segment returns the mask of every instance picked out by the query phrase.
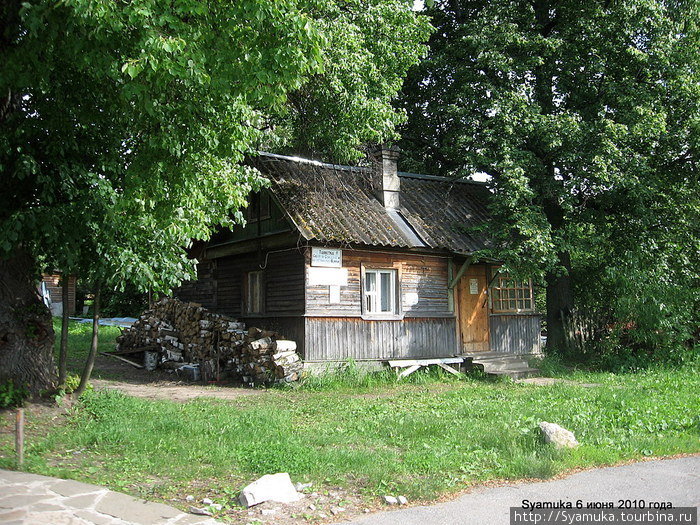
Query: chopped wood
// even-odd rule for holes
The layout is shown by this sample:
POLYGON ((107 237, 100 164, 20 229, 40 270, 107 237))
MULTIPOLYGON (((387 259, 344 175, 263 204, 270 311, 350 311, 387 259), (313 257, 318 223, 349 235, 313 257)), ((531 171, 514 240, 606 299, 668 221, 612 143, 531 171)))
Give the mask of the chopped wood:
POLYGON ((296 350, 296 343, 286 339, 276 332, 255 327, 248 328, 242 323, 223 315, 208 311, 199 304, 182 302, 176 299, 165 298, 143 313, 133 325, 117 338, 117 350, 110 354, 114 357, 145 351, 157 351, 160 355, 160 366, 170 370, 187 363, 199 365, 202 378, 206 381, 235 375, 246 383, 255 384, 274 382, 288 382, 298 380, 304 365, 296 350))

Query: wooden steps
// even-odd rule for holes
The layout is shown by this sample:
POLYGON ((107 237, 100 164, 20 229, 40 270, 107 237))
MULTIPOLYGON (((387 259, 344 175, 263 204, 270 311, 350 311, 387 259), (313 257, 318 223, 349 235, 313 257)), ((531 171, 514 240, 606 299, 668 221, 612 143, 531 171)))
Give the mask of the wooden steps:
POLYGON ((530 354, 510 354, 491 352, 481 352, 464 355, 464 362, 467 369, 472 368, 477 368, 483 371, 487 374, 495 376, 506 376, 516 379, 531 377, 538 377, 540 373, 539 369, 533 368, 529 366, 528 359, 534 357, 530 354))

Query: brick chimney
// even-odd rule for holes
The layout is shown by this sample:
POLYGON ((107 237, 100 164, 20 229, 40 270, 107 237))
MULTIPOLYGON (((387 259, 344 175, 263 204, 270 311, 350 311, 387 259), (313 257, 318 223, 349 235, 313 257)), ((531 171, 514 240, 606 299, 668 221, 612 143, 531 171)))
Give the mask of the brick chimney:
POLYGON ((398 174, 398 168, 397 164, 400 152, 400 149, 396 146, 391 146, 383 145, 380 150, 378 149, 374 155, 374 168, 372 185, 375 195, 384 206, 386 208, 397 209, 399 206, 400 180, 398 174))

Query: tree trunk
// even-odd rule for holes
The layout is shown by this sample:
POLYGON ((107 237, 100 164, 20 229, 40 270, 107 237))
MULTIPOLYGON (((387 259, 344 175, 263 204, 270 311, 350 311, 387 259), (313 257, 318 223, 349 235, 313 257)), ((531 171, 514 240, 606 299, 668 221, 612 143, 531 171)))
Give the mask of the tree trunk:
POLYGON ((89 354, 82 374, 80 383, 74 394, 77 399, 85 390, 91 376, 97 351, 99 334, 100 301, 101 287, 99 282, 96 287, 94 298, 93 307, 92 339, 89 354))
POLYGON ((574 300, 572 291, 570 274, 571 268, 570 254, 566 253, 559 253, 559 260, 568 273, 557 274, 551 273, 546 274, 547 334, 547 352, 563 355, 571 354, 574 350, 572 334, 569 333, 571 326, 570 320, 574 307, 574 300))
POLYGON ((55 373, 53 357, 54 331, 50 312, 40 299, 32 271, 35 266, 32 260, 26 253, 18 252, 10 259, 0 259, 0 385, 10 380, 17 386, 24 386, 33 397, 44 391, 54 389, 55 373))
POLYGON ((61 387, 65 385, 66 377, 67 347, 68 339, 69 305, 69 286, 70 278, 68 275, 62 274, 61 280, 62 288, 62 318, 61 331, 58 374, 58 385, 61 387))

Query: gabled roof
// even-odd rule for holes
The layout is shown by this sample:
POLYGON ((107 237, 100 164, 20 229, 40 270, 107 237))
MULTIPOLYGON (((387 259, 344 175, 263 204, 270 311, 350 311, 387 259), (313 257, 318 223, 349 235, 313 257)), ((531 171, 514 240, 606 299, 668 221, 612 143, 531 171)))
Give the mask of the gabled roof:
POLYGON ((262 153, 250 162, 272 181, 270 190, 284 212, 305 239, 328 243, 353 244, 405 248, 430 248, 465 254, 484 248, 488 241, 484 234, 467 231, 470 227, 482 224, 489 218, 486 208, 489 191, 483 183, 458 181, 440 177, 400 173, 400 208, 396 210, 385 209, 372 190, 370 169, 321 163, 309 160, 266 153, 262 153))

